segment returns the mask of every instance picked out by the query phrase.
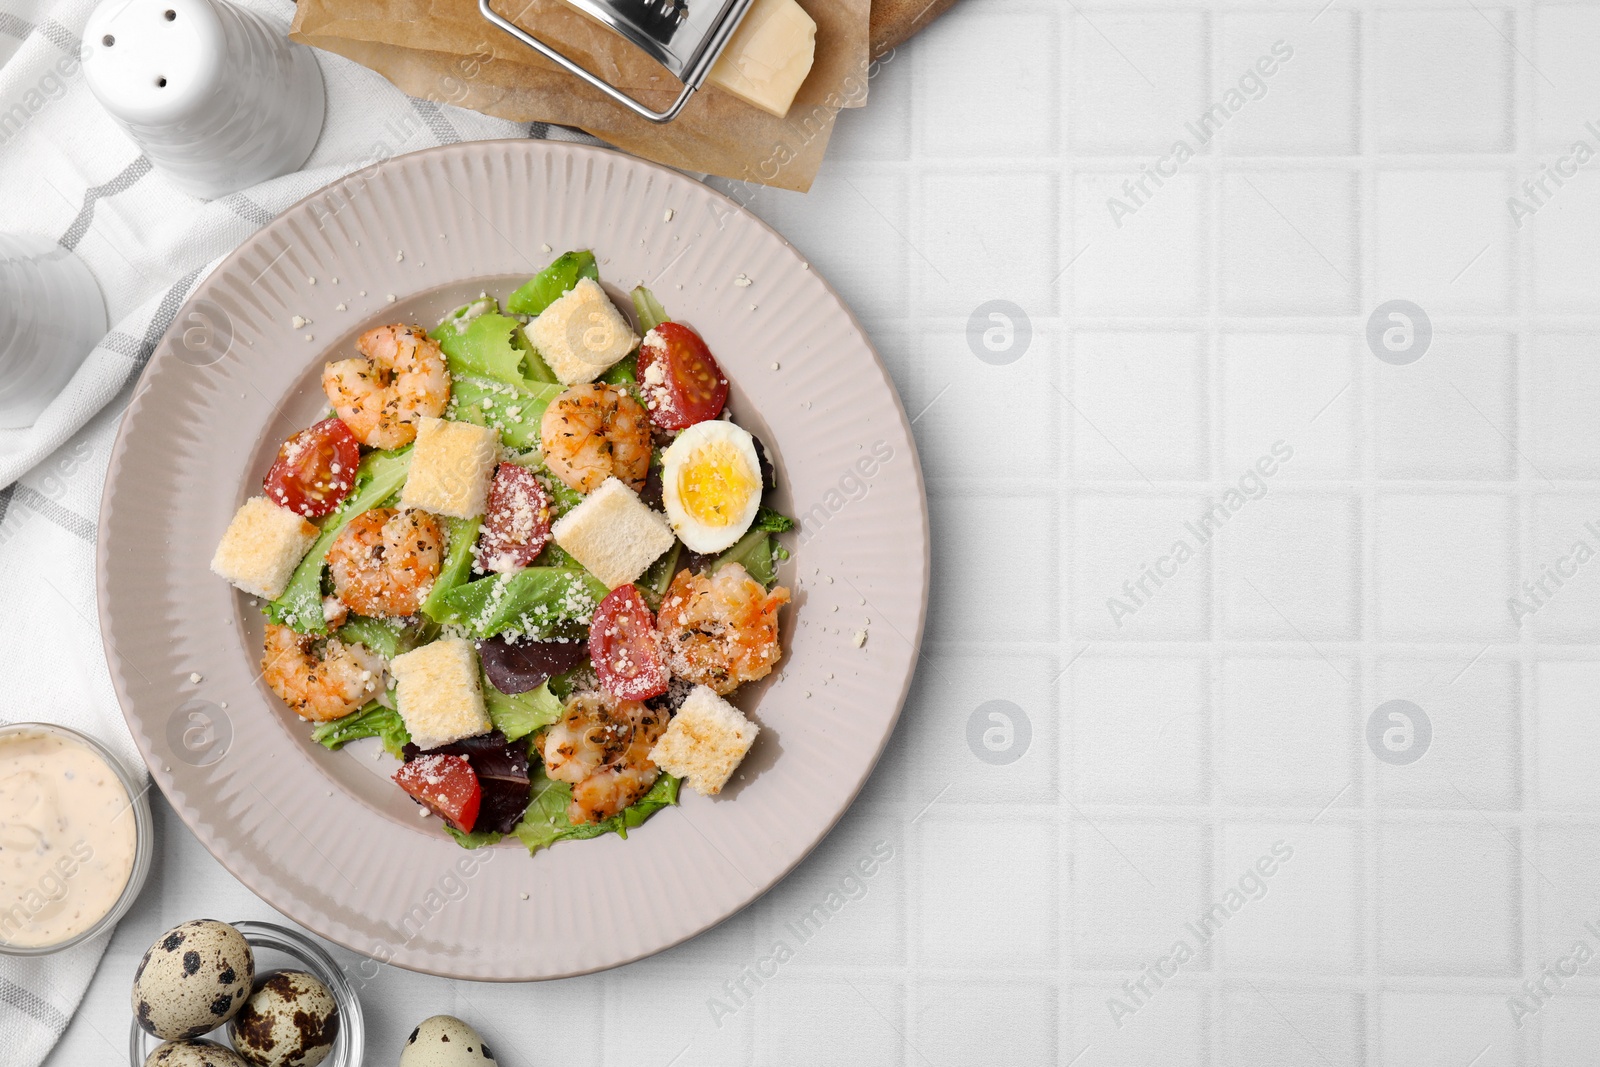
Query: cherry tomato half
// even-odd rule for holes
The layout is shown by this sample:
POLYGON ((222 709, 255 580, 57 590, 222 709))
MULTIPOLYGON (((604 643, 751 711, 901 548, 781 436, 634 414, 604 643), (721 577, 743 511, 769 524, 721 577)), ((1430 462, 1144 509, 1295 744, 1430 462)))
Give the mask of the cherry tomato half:
POLYGON ((480 782, 468 759, 464 756, 425 753, 404 764, 392 779, 409 795, 462 832, 471 832, 478 815, 482 794, 480 782))
POLYGON ((359 444, 347 426, 338 418, 330 418, 296 434, 281 444, 278 455, 262 484, 269 500, 309 518, 319 518, 332 512, 352 490, 360 457, 359 444))
POLYGON ((479 541, 479 558, 485 570, 502 573, 531 565, 550 540, 554 510, 551 496, 529 468, 513 463, 501 463, 497 467, 488 492, 485 518, 479 541))
POLYGON ((592 620, 588 642, 591 661, 603 689, 621 699, 642 700, 665 693, 671 677, 660 649, 653 615, 636 588, 629 583, 613 589, 599 605, 592 620))
POLYGON ((675 431, 715 418, 721 413, 730 390, 722 371, 699 335, 683 324, 669 321, 661 324, 647 334, 641 345, 637 366, 639 384, 652 422, 661 429, 675 431))

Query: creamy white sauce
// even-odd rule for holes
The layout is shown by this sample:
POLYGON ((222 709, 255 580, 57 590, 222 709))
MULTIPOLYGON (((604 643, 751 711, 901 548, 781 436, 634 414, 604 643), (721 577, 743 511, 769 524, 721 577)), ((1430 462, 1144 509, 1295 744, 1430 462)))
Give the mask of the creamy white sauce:
POLYGON ((134 864, 138 837, 130 797, 120 778, 97 752, 72 739, 40 730, 0 736, 0 941, 20 947, 40 947, 61 943, 88 929, 112 909, 127 884, 134 864))

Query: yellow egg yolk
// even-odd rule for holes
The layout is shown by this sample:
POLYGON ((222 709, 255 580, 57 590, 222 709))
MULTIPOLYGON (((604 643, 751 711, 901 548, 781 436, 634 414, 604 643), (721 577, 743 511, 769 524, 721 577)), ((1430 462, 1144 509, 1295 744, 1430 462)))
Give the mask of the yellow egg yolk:
POLYGON ((710 527, 724 527, 738 520, 743 514, 750 499, 761 490, 759 473, 751 470, 746 457, 732 443, 712 440, 701 447, 681 469, 678 480, 679 497, 684 510, 698 522, 710 527))

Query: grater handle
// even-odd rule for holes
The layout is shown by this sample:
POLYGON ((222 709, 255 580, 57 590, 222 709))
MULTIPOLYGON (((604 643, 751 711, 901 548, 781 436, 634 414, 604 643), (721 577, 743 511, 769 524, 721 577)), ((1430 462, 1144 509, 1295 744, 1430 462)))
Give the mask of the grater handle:
POLYGON ((694 82, 686 82, 678 98, 665 111, 656 111, 639 102, 502 16, 491 7, 491 0, 479 0, 480 11, 486 19, 564 69, 582 79, 644 119, 657 123, 671 122, 682 111, 697 87, 694 82))

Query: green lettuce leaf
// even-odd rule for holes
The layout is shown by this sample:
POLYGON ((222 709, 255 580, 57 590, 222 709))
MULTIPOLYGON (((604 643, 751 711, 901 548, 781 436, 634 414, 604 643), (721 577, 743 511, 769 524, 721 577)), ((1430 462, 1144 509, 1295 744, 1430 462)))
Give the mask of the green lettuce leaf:
POLYGON ((337 750, 348 742, 367 737, 378 737, 382 739, 385 749, 396 758, 402 758, 402 747, 411 740, 409 733, 397 710, 373 700, 358 711, 335 720, 318 725, 311 733, 312 740, 332 750, 337 750))
POLYGON ((779 533, 787 532, 796 528, 797 524, 795 520, 763 505, 759 509, 750 529, 779 533))
POLYGON ((514 741, 559 720, 563 712, 563 703, 551 693, 548 681, 528 692, 512 695, 502 694, 485 678, 481 683, 487 711, 495 727, 501 731, 509 741, 514 741))
POLYGON ((346 623, 333 633, 341 641, 363 645, 388 660, 431 641, 437 634, 437 626, 412 619, 378 618, 351 615, 346 623))
POLYGON ((492 310, 471 319, 465 328, 457 328, 462 320, 448 318, 428 334, 437 341, 445 355, 451 375, 483 378, 520 387, 527 382, 524 368, 525 352, 515 339, 521 334, 521 322, 492 310))
POLYGON ((547 405, 563 390, 559 384, 513 384, 470 375, 455 377, 452 388, 452 400, 446 416, 451 419, 499 429, 502 442, 517 450, 537 449, 540 444, 540 422, 547 405))
POLYGON ((710 570, 714 572, 731 563, 740 563, 753 579, 769 587, 776 578, 775 556, 772 535, 765 530, 753 528, 712 563, 710 570))
POLYGON ((479 536, 481 518, 466 520, 446 518, 444 522, 448 546, 440 572, 419 610, 428 618, 438 624, 454 621, 454 614, 445 602, 448 594, 470 580, 473 557, 472 550, 479 536))
POLYGON ((679 779, 663 772, 649 791, 631 806, 614 816, 594 823, 572 825, 566 814, 566 808, 571 799, 571 785, 550 779, 542 765, 534 772, 532 801, 522 820, 512 831, 532 853, 562 840, 588 839, 610 833, 626 838, 628 831, 641 825, 658 811, 678 802, 679 779))
POLYGON ((587 250, 565 252, 513 293, 507 300, 507 309, 514 313, 536 317, 585 277, 598 281, 600 276, 594 254, 587 250))
POLYGON ((671 321, 663 306, 648 288, 642 285, 632 290, 631 297, 639 323, 640 335, 646 334, 657 326, 664 322, 671 321))
POLYGON ((621 361, 607 369, 597 380, 602 383, 616 385, 632 384, 637 382, 637 354, 633 353, 626 357, 621 361))
POLYGON ((465 627, 474 637, 485 638, 509 632, 538 639, 581 636, 573 632, 587 624, 594 610, 609 591, 605 585, 582 569, 531 567, 509 574, 488 576, 462 585, 445 594, 444 603, 452 623, 465 627))
POLYGON ((493 831, 462 832, 448 823, 442 823, 444 829, 456 842, 464 848, 471 850, 495 844, 501 840, 503 835, 493 831))
POLYGON ((408 446, 396 451, 376 451, 367 455, 359 465, 353 490, 340 507, 324 520, 319 536, 296 569, 283 593, 263 608, 270 621, 291 627, 301 633, 325 634, 327 628, 322 605, 322 578, 327 550, 353 517, 386 503, 399 492, 407 477, 412 451, 408 446))

